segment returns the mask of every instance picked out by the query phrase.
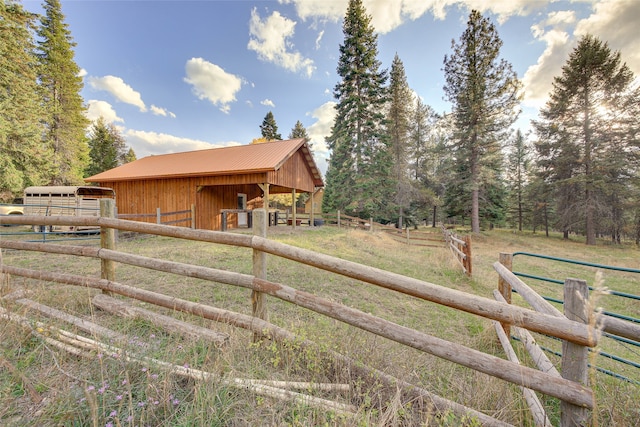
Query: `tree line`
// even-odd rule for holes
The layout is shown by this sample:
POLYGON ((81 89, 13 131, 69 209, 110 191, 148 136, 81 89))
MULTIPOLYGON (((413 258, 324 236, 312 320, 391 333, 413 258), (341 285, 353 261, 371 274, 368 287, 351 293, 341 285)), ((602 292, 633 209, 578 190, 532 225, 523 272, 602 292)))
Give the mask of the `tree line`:
POLYGON ((31 185, 79 185, 84 183, 83 178, 135 159, 135 153, 126 147, 124 139, 113 125, 108 125, 101 119, 91 124, 86 116, 86 107, 80 93, 83 87, 80 70, 74 59, 74 42, 62 12, 59 0, 44 0, 44 16, 28 13, 17 0, 0 1, 0 201, 10 201, 21 194, 24 188, 31 185))
MULTIPOLYGON (((640 175, 638 171, 640 147, 640 87, 620 53, 590 34, 582 37, 568 57, 538 118, 532 121, 532 134, 512 128, 518 116, 522 85, 510 63, 499 55, 502 43, 494 24, 475 9, 470 13, 465 31, 451 43, 451 51, 444 59, 444 96, 452 105, 451 111, 438 114, 409 87, 401 58, 396 54, 388 70, 378 59, 377 36, 361 0, 350 0, 343 22, 344 39, 339 48, 337 71, 340 81, 335 85, 336 117, 326 141, 330 150, 323 209, 402 226, 417 224, 429 219, 468 225, 473 232, 496 226, 545 232, 560 231, 567 239, 572 232, 584 236, 588 245, 601 236, 619 244, 626 235, 640 243, 640 175)), ((74 44, 58 0, 44 0, 44 16, 35 16, 25 11, 18 1, 7 0, 0 5, 0 201, 9 201, 29 185, 81 185, 83 178, 136 159, 115 127, 101 119, 89 125, 81 93, 83 83, 73 53, 74 44)), ((260 126, 262 136, 253 142, 282 139, 271 111, 260 126)), ((309 139, 303 125, 298 121, 289 136, 309 139)))
POLYGON ((565 239, 573 232, 585 236, 587 244, 595 244, 596 238, 605 236, 618 244, 624 234, 640 242, 640 188, 638 164, 640 149, 640 90, 632 72, 622 60, 620 52, 611 50, 607 43, 591 35, 581 37, 555 81, 552 92, 538 119, 532 122, 533 134, 527 135, 512 127, 518 117, 522 85, 509 62, 499 56, 502 42, 493 23, 476 10, 471 11, 466 28, 459 40, 452 40, 451 53, 444 58, 445 98, 453 105, 450 112, 437 114, 409 89, 402 60, 396 55, 388 71, 377 58, 377 36, 361 0, 350 0, 343 24, 344 42, 340 45, 337 72, 341 79, 334 88, 337 117, 326 140, 331 151, 327 173, 323 210, 330 211, 340 210, 352 215, 398 225, 419 223, 427 218, 469 224, 473 232, 495 226, 563 232, 565 239))

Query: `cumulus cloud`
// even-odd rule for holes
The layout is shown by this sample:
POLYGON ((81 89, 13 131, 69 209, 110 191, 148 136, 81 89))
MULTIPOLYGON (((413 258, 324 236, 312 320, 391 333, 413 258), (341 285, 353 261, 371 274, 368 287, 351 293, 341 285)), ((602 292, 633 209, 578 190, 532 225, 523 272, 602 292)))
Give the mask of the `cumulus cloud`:
POLYGON ((214 144, 204 141, 179 137, 163 133, 152 132, 128 129, 124 135, 128 144, 134 151, 139 159, 150 155, 163 154, 198 150, 216 148, 233 145, 240 145, 236 142, 231 142, 214 144))
POLYGON ((105 120, 106 123, 114 123, 119 122, 124 123, 124 119, 118 117, 116 113, 111 104, 107 102, 98 100, 89 100, 87 110, 85 114, 88 119, 92 122, 96 120, 101 117, 105 120))
POLYGON ((524 104, 528 106, 537 107, 541 107, 545 103, 548 96, 552 89, 553 78, 560 74, 562 65, 565 63, 572 48, 569 38, 569 34, 561 30, 552 29, 542 33, 538 38, 546 43, 547 46, 542 54, 538 59, 537 63, 529 67, 522 78, 524 89, 524 104))
POLYGON ((262 20, 255 7, 251 12, 250 29, 250 39, 247 47, 251 50, 255 51, 260 59, 275 64, 293 72, 303 71, 310 78, 316 68, 312 59, 303 57, 299 52, 293 50, 293 43, 289 40, 294 36, 296 22, 289 19, 283 16, 277 11, 272 13, 272 15, 262 20))
POLYGON ((183 80, 192 86, 192 92, 200 99, 207 99, 225 113, 230 112, 230 104, 236 101, 236 95, 242 87, 242 78, 233 74, 227 72, 217 65, 209 62, 201 58, 193 58, 187 61, 185 68, 187 76, 183 80))
POLYGON ((610 48, 621 52, 622 58, 636 75, 640 75, 640 39, 638 35, 638 24, 640 20, 640 2, 633 0, 602 0, 594 4, 592 13, 588 18, 578 22, 574 34, 578 37, 591 34, 608 43, 610 48))
POLYGON ((311 143, 313 144, 314 158, 318 167, 323 175, 325 175, 328 167, 329 151, 325 138, 331 134, 331 129, 334 123, 336 112, 335 107, 337 103, 330 101, 323 104, 312 112, 308 114, 316 120, 312 125, 307 128, 307 132, 311 143))
POLYGON ((536 63, 528 68, 523 78, 525 89, 525 105, 539 107, 543 105, 552 89, 553 77, 561 75, 561 68, 566 62, 578 39, 587 34, 591 34, 608 43, 610 48, 621 51, 623 61, 627 63, 635 74, 640 73, 640 40, 637 36, 637 24, 640 20, 640 2, 633 0, 604 0, 594 3, 591 14, 586 19, 578 20, 573 11, 556 11, 549 14, 540 22, 532 27, 532 34, 536 39, 545 43, 546 47, 536 63))
POLYGON ((274 108, 275 106, 274 102, 272 100, 268 99, 264 99, 264 100, 260 102, 261 105, 270 107, 274 108))
POLYGON ((337 103, 330 101, 323 104, 308 115, 317 120, 312 125, 308 127, 307 132, 314 147, 314 151, 321 153, 326 155, 329 151, 324 138, 331 134, 331 129, 334 123, 336 112, 335 107, 337 103))
POLYGON ((88 77, 88 83, 94 89, 108 92, 115 97, 118 101, 138 107, 141 112, 146 112, 147 110, 145 104, 142 100, 140 93, 136 91, 130 86, 124 82, 122 78, 109 75, 102 77, 88 77))
POLYGON ((153 114, 165 117, 176 118, 176 115, 172 112, 169 111, 164 108, 158 107, 154 105, 151 105, 150 109, 153 114))
MULTIPOLYGON (((513 16, 521 16, 526 15, 546 4, 543 0, 514 0, 506 1, 484 0, 399 0, 395 1, 383 0, 364 0, 363 4, 372 19, 372 24, 376 31, 382 34, 388 33, 401 25, 408 20, 415 20, 430 12, 437 19, 446 19, 447 9, 455 7, 464 7, 469 10, 476 9, 482 12, 490 12, 496 14, 501 24, 513 16)), ((294 4, 299 17, 304 20, 310 19, 320 21, 338 22, 344 17, 348 4, 348 0, 278 0, 284 4, 294 4)))

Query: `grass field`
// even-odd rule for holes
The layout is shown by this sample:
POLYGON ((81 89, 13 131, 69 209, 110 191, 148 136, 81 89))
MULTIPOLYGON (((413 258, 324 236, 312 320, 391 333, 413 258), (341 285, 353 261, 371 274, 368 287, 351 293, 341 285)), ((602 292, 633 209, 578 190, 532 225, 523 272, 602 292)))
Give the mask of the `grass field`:
MULTIPOLYGON (((297 343, 252 342, 252 333, 177 312, 176 317, 229 334, 229 343, 223 347, 173 334, 142 320, 125 320, 93 309, 90 299, 99 291, 14 278, 3 280, 2 295, 26 288, 29 298, 83 317, 127 335, 126 354, 141 355, 215 374, 213 379, 201 381, 179 377, 155 365, 129 361, 104 352, 94 352, 90 358, 81 358, 59 351, 23 327, 3 321, 0 331, 3 367, 0 371, 0 425, 182 426, 211 425, 475 425, 477 421, 435 412, 382 390, 373 380, 355 383, 348 392, 306 391, 312 395, 355 405, 355 416, 347 416, 299 403, 262 396, 243 388, 229 386, 228 378, 334 383, 350 381, 350 372, 297 343)), ((473 278, 466 277, 447 248, 408 246, 383 233, 320 227, 313 229, 280 227, 269 230, 269 237, 282 242, 489 298, 498 281, 492 266, 500 252, 528 252, 609 265, 638 268, 639 249, 634 245, 613 246, 603 242, 592 248, 579 241, 495 229, 473 237, 473 278)), ((328 349, 514 425, 533 425, 518 387, 409 348, 276 299, 268 298, 269 321, 313 342, 321 349, 328 349)), ((504 358, 491 323, 481 318, 268 255, 267 279, 306 291, 423 332, 504 358)), ((118 282, 241 313, 251 314, 250 290, 119 264, 116 275, 118 282)), ((151 236, 135 236, 120 239, 117 249, 129 253, 251 274, 253 253, 247 249, 151 236)), ((596 395, 595 425, 633 425, 639 418, 640 385, 623 381, 593 370, 591 377, 596 395)), ((572 276, 622 292, 640 295, 640 275, 605 271, 600 281, 595 280, 597 269, 518 255, 514 259, 514 270, 561 280, 572 276)), ((100 262, 94 259, 12 251, 5 251, 0 261, 7 265, 100 277, 100 262)), ((637 300, 626 300, 594 292, 595 303, 604 309, 640 319, 640 305, 637 300)), ((594 354, 592 365, 618 373, 633 381, 640 381, 640 369, 594 354)), ((640 348, 603 339, 598 349, 640 364, 640 348)), ((543 295, 561 297, 561 286, 525 278, 526 282, 543 295)), ((542 397, 553 424, 558 424, 559 403, 554 398, 542 397)), ((537 337, 542 345, 559 352, 560 343, 544 337, 537 337)), ((22 313, 21 307, 4 300, 3 307, 22 313)), ((520 359, 527 362, 527 354, 517 349, 520 359)), ((49 319, 46 323, 70 329, 49 319)), ((526 304, 514 294, 515 304, 526 304)), ((559 367, 559 357, 550 357, 559 367)), ((82 245, 98 245, 83 240, 82 245)))

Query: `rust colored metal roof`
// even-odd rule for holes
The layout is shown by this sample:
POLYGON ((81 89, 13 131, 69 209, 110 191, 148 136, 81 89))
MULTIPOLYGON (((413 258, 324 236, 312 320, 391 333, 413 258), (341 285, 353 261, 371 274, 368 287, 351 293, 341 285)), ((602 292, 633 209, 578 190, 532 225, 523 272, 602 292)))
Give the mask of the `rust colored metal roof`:
POLYGON ((263 143, 177 153, 149 156, 84 179, 87 182, 110 182, 115 181, 199 176, 228 175, 262 172, 276 171, 292 156, 300 149, 312 173, 316 186, 323 186, 323 180, 307 144, 303 139, 291 139, 293 140, 275 141, 263 143))

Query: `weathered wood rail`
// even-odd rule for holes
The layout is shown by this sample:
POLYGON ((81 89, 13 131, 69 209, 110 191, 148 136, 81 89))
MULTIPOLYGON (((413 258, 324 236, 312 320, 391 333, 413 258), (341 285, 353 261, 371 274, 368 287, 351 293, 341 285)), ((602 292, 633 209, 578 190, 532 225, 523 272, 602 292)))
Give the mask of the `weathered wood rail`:
MULTIPOLYGON (((564 283, 564 313, 559 311, 512 272, 512 254, 501 253, 498 261, 493 266, 498 274, 498 287, 494 292, 495 299, 500 302, 511 303, 512 290, 516 292, 535 310, 558 318, 575 320, 594 327, 593 333, 599 335, 604 331, 635 340, 640 340, 640 325, 594 312, 589 303, 588 286, 584 280, 566 279, 564 283)), ((495 323, 497 333, 506 353, 510 354, 514 353, 510 340, 512 329, 540 370, 556 377, 569 379, 588 387, 589 383, 588 346, 563 341, 562 348, 561 373, 559 373, 531 334, 525 329, 513 325, 508 322, 495 323)), ((590 417, 587 407, 561 401, 561 426, 590 425, 590 417)), ((522 388, 537 425, 542 426, 551 425, 539 400, 530 390, 522 388)))
POLYGON ((472 260, 471 239, 469 235, 466 235, 461 237, 456 234, 442 225, 442 230, 445 242, 460 265, 465 273, 470 277, 472 276, 472 260))
MULTIPOLYGON (((118 294, 175 310, 199 315, 205 318, 234 325, 277 340, 296 339, 293 334, 267 321, 266 295, 275 297, 424 352, 507 381, 557 398, 577 408, 594 408, 593 391, 586 385, 572 378, 567 379, 531 368, 391 322, 387 320, 265 278, 266 266, 265 254, 271 254, 384 288, 467 312, 508 325, 553 336, 580 347, 595 347, 598 338, 596 329, 590 324, 528 309, 452 289, 267 239, 262 231, 255 235, 237 234, 202 230, 117 219, 105 216, 88 218, 66 217, 23 217, 3 219, 6 224, 29 224, 34 223, 99 226, 103 230, 120 230, 243 247, 253 250, 254 269, 251 275, 123 253, 106 243, 99 248, 5 240, 0 240, 0 248, 56 253, 100 259, 104 270, 101 279, 75 275, 33 270, 3 265, 0 271, 12 275, 93 288, 109 293, 118 294), (121 263, 252 289, 253 316, 243 315, 118 283, 108 266, 121 263)), ((502 421, 433 394, 417 386, 395 379, 376 371, 376 376, 415 397, 427 397, 440 410, 475 416, 484 425, 505 425, 502 421)), ((257 230, 266 230, 266 213, 262 209, 254 211, 254 228, 260 224, 257 230)), ((353 365, 353 369, 371 375, 372 370, 353 365)), ((333 354, 335 358, 346 360, 343 355, 333 354)), ((305 340, 305 345, 314 345, 305 340)))

